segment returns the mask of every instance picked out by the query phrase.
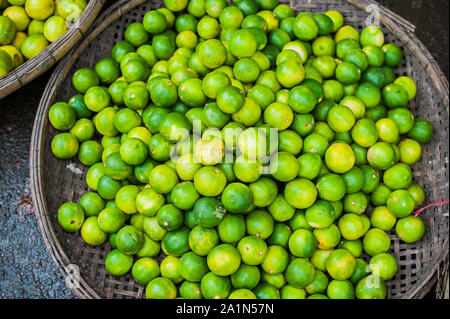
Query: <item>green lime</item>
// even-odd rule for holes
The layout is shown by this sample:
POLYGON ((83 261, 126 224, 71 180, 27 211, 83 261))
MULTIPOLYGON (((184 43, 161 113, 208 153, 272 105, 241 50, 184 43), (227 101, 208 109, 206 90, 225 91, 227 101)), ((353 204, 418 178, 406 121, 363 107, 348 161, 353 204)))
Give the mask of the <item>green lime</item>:
POLYGON ((196 226, 190 231, 188 240, 189 242, 189 246, 195 254, 202 256, 206 256, 213 247, 217 246, 219 239, 217 232, 214 228, 205 228, 201 226, 196 226))
POLYGON ((184 215, 182 211, 177 208, 172 204, 168 204, 161 206, 157 213, 157 220, 159 225, 164 229, 168 231, 172 231, 179 228, 183 225, 184 221, 184 215))
POLYGON ((55 136, 52 141, 51 146, 52 153, 59 159, 69 159, 75 156, 79 149, 79 143, 77 139, 74 134, 68 133, 60 133, 55 136))
POLYGON ((353 274, 356 268, 356 263, 355 259, 350 252, 344 249, 336 249, 331 253, 326 262, 326 267, 327 271, 332 278, 338 280, 345 280, 350 278, 353 274))
POLYGON ((239 267, 241 262, 241 258, 238 250, 233 246, 229 244, 222 244, 213 248, 208 254, 207 259, 207 263, 210 270, 215 274, 221 276, 228 276, 234 273, 239 267))
POLYGON ((287 201, 290 205, 298 209, 304 209, 310 207, 315 201, 317 197, 317 190, 314 184, 310 181, 304 178, 299 178, 294 180, 287 183, 285 187, 284 194, 287 201))
MULTIPOLYGON (((146 288, 146 299, 175 299, 177 295, 177 289, 174 283, 170 279, 162 277, 156 277, 149 282, 146 288)), ((166 0, 164 1, 170 1, 166 0)))
POLYGON ((397 263, 395 257, 387 253, 381 253, 372 257, 369 264, 371 271, 374 275, 379 276, 383 280, 389 280, 393 278, 397 272, 398 268, 397 263))
POLYGON ((338 248, 342 248, 347 250, 356 258, 361 256, 363 251, 363 248, 362 243, 360 239, 352 240, 345 240, 345 239, 339 244, 338 248))
POLYGON ((99 86, 91 86, 86 92, 84 98, 84 103, 88 109, 94 112, 99 112, 111 105, 111 98, 107 88, 99 86))
POLYGON ((302 229, 298 229, 292 233, 289 239, 289 249, 292 254, 297 257, 308 258, 312 256, 317 246, 316 242, 316 238, 310 230, 302 229))
POLYGON ((365 234, 363 240, 363 244, 364 250, 368 255, 373 256, 380 253, 386 252, 390 249, 391 241, 387 233, 380 229, 376 228, 372 228, 365 234))
POLYGON ((383 280, 374 274, 371 274, 359 280, 355 288, 355 294, 358 299, 384 299, 387 294, 387 289, 386 285, 383 280))
POLYGON ((344 89, 343 85, 339 82, 335 80, 328 80, 323 83, 324 98, 332 100, 338 103, 344 96, 344 89))
POLYGON ((393 190, 404 189, 410 186, 412 181, 412 172, 411 168, 407 165, 403 163, 399 163, 391 167, 384 172, 383 179, 384 184, 389 188, 393 190))
POLYGON ((333 280, 328 284, 327 291, 327 295, 329 299, 355 299, 355 295, 354 288, 353 284, 348 280, 333 280))
POLYGON ((348 240, 356 240, 364 235, 364 227, 363 222, 360 216, 356 214, 350 213, 345 214, 339 219, 338 224, 339 229, 343 237, 348 240))
POLYGON ((253 202, 253 194, 248 186, 244 184, 240 183, 232 183, 227 185, 223 191, 221 198, 223 204, 226 209, 232 213, 241 213, 246 211, 250 206, 253 202))
POLYGON ((404 138, 398 145, 400 149, 400 161, 409 165, 414 165, 416 162, 420 160, 422 153, 422 148, 421 146, 416 140, 408 138, 404 138))
POLYGON ((125 221, 125 216, 119 208, 110 207, 102 210, 98 215, 97 224, 98 222, 98 227, 102 230, 107 233, 115 233, 124 225, 125 221))
POLYGON ((328 285, 328 278, 326 274, 319 270, 315 270, 315 277, 313 281, 304 288, 306 292, 310 295, 312 295, 318 293, 324 293, 328 285))
POLYGON ((247 216, 246 221, 246 227, 248 235, 254 235, 263 239, 267 238, 272 234, 274 226, 274 222, 272 217, 266 210, 258 209, 253 211, 247 216))
POLYGON ((79 142, 83 142, 93 138, 95 134, 95 129, 94 124, 90 120, 83 118, 82 118, 75 122, 75 123, 69 132, 75 136, 78 140, 79 142))
POLYGON ((190 299, 202 299, 203 297, 202 293, 201 292, 200 284, 198 283, 191 282, 187 281, 183 281, 179 288, 181 298, 190 299))
POLYGON ((413 243, 419 241, 423 236, 425 232, 425 226, 424 222, 419 217, 409 216, 399 219, 396 226, 396 233, 399 238, 403 241, 407 243, 413 243))
POLYGON ((213 272, 208 272, 201 280, 201 291, 205 299, 226 299, 230 292, 231 286, 230 279, 226 277, 222 277, 214 274, 213 272))
POLYGON ((288 265, 285 273, 285 277, 288 284, 296 288, 303 288, 307 286, 313 282, 315 278, 315 271, 314 267, 307 259, 299 258, 295 258, 288 265))
POLYGON ((298 15, 293 23, 292 28, 293 26, 293 32, 298 39, 306 41, 309 41, 317 37, 319 33, 319 25, 313 17, 309 15, 298 15))
POLYGON ((329 226, 333 223, 334 219, 334 211, 333 207, 329 202, 322 200, 317 200, 312 206, 306 209, 305 214, 306 220, 309 226, 316 228, 325 228, 329 226))
POLYGON ((395 164, 395 152, 391 145, 385 142, 377 142, 368 149, 367 156, 368 161, 371 166, 377 169, 385 170, 395 164))
POLYGON ((267 252, 261 265, 262 269, 266 272, 270 274, 277 274, 281 273, 285 270, 288 265, 289 261, 289 257, 288 253, 285 249, 281 247, 276 245, 268 246, 267 252))
POLYGON ((161 194, 166 194, 170 193, 173 188, 178 182, 178 177, 173 169, 166 165, 159 165, 152 169, 149 177, 149 181, 152 188, 157 192, 161 194))
POLYGON ((223 218, 226 211, 222 204, 218 199, 210 197, 204 197, 196 201, 194 208, 194 212, 195 218, 200 226, 208 228, 217 226, 223 218))
POLYGON ((58 222, 62 229, 68 232, 74 232, 78 230, 82 227, 85 217, 85 212, 81 204, 77 204, 72 202, 69 202, 62 205, 61 206, 58 211, 58 222))
POLYGON ((131 268, 133 278, 140 284, 146 285, 153 279, 160 275, 160 271, 158 263, 152 258, 147 257, 143 257, 134 262, 132 269, 131 268))
POLYGON ((83 224, 80 231, 82 237, 84 241, 88 244, 92 246, 97 246, 102 244, 106 241, 108 237, 107 233, 106 233, 100 229, 99 224, 98 226, 97 216, 91 216, 86 219, 83 224))
POLYGON ((59 130, 69 130, 75 124, 76 118, 76 113, 74 109, 66 103, 62 102, 57 102, 50 107, 49 114, 49 120, 53 127, 59 130))
POLYGON ((234 288, 238 289, 242 289, 244 288, 248 289, 252 289, 256 287, 260 280, 261 275, 259 270, 257 266, 253 266, 241 263, 239 269, 231 275, 231 282, 234 288))
POLYGON ((403 87, 407 92, 409 101, 413 99, 416 95, 417 91, 417 88, 415 83, 413 79, 407 76, 402 76, 397 78, 393 81, 393 82, 403 87))
POLYGON ((274 201, 269 205, 268 209, 272 216, 274 220, 279 221, 286 221, 290 220, 293 216, 295 212, 295 208, 289 205, 283 195, 279 194, 280 195, 277 195, 274 201))
POLYGON ((402 51, 397 45, 388 43, 382 46, 382 50, 384 54, 385 58, 385 64, 390 67, 394 68, 398 66, 401 62, 403 59, 403 55, 402 51))
POLYGON ((197 171, 194 177, 194 184, 197 190, 201 195, 206 196, 217 196, 222 192, 225 187, 226 183, 226 177, 222 170, 216 167, 212 166, 205 166, 197 171))
POLYGON ((87 165, 85 166, 90 166, 100 161, 101 161, 102 151, 103 153, 103 148, 99 142, 93 140, 89 140, 81 143, 78 153, 78 158, 82 164, 87 165))
POLYGON ((217 228, 220 240, 224 243, 235 244, 241 240, 246 234, 246 228, 245 221, 242 215, 234 214, 226 214, 220 223, 217 228))
POLYGON ((105 262, 105 267, 109 273, 113 275, 118 277, 123 275, 129 272, 133 265, 133 257, 128 255, 124 254, 117 249, 113 249, 107 254, 105 262))

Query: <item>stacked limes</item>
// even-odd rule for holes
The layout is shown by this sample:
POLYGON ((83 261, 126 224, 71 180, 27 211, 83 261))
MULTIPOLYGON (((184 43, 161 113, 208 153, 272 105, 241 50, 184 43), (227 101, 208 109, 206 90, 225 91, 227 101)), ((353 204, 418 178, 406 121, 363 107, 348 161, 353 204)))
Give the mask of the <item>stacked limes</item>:
POLYGON ((51 43, 55 41, 67 31, 68 27, 78 19, 87 5, 87 0, 1 0, 0 6, 0 78, 26 61, 32 58, 41 52, 51 43))
POLYGON ((73 74, 72 83, 78 93, 67 101, 54 104, 49 111, 49 121, 59 132, 52 141, 52 151, 57 158, 66 159, 76 156, 87 167, 86 182, 90 189, 77 203, 65 203, 58 212, 58 220, 64 231, 79 231, 87 244, 100 245, 107 241, 112 246, 104 264, 111 275, 118 276, 131 272, 135 280, 146 287, 146 298, 385 298, 387 293, 386 282, 397 274, 397 261, 389 252, 394 231, 402 241, 409 243, 421 240, 425 230, 423 220, 410 214, 425 201, 424 188, 413 182, 411 166, 421 159, 422 147, 433 137, 433 126, 426 119, 416 119, 406 105, 417 95, 414 81, 407 76, 395 77, 395 68, 402 62, 402 50, 394 44, 385 44, 383 31, 371 25, 360 32, 346 24, 340 12, 328 11, 323 14, 295 13, 289 6, 272 1, 241 0, 230 6, 223 0, 164 0, 166 7, 147 12, 141 21, 131 23, 124 31, 124 39, 113 46, 110 55, 98 61, 94 68, 81 68, 73 74), (163 258, 160 264, 154 259, 161 254, 163 258))

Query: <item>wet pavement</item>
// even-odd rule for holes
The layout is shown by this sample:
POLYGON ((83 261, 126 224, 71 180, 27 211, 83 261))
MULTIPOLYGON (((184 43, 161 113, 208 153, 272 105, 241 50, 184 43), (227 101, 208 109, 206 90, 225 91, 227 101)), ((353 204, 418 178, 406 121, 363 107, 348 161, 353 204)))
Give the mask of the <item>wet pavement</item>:
MULTIPOLYGON (((37 225, 30 196, 28 163, 29 159, 29 146, 34 117, 43 90, 53 70, 53 68, 29 84, 0 101, 0 262, 0 299, 7 298, 71 298, 75 297, 64 281, 46 248, 37 225)), ((444 73, 448 79, 449 73, 448 53, 449 49, 448 37, 449 33, 449 4, 447 0, 383 0, 379 2, 411 22, 416 26, 416 33, 437 60, 444 73)), ((434 296, 431 291, 429 297, 434 296)))

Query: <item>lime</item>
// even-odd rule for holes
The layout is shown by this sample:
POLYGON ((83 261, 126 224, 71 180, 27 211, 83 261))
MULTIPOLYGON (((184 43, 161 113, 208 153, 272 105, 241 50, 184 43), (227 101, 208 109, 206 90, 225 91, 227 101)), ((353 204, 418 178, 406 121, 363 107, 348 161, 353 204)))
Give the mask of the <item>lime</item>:
POLYGON ((289 239, 289 249, 292 254, 297 257, 307 258, 311 257, 316 249, 317 245, 316 243, 316 239, 313 234, 310 230, 302 229, 298 229, 292 233, 289 239))
POLYGON ((253 202, 253 194, 248 186, 244 184, 240 183, 232 183, 227 185, 223 191, 221 198, 223 204, 226 209, 232 213, 241 213, 246 211, 250 206, 253 202))
POLYGON ((312 206, 306 209, 305 214, 306 220, 309 225, 314 228, 325 228, 329 226, 333 223, 334 219, 334 210, 330 203, 326 201, 322 200, 317 200, 312 206))
POLYGON ((83 224, 80 232, 83 239, 86 243, 92 246, 96 246, 100 245, 104 243, 108 237, 107 233, 106 233, 100 229, 99 224, 98 226, 97 216, 91 216, 86 219, 83 224))
POLYGON ((125 221, 125 216, 119 208, 110 207, 102 210, 98 215, 97 223, 98 221, 98 227, 102 230, 107 233, 115 233, 124 225, 125 221))
POLYGON ((207 259, 207 263, 210 270, 215 274, 221 276, 228 276, 234 273, 239 267, 241 262, 241 258, 238 250, 233 246, 229 244, 222 244, 213 248, 208 254, 207 259))
POLYGON ((376 228, 372 228, 365 234, 363 240, 363 244, 364 250, 368 255, 373 256, 380 253, 386 252, 389 250, 391 243, 389 236, 383 230, 376 228))
POLYGON ((391 145, 385 142, 377 142, 368 149, 367 155, 367 159, 370 165, 375 168, 385 170, 395 164, 395 152, 391 145))
POLYGON ((209 39, 201 44, 198 50, 198 57, 203 65, 209 68, 217 68, 222 65, 225 61, 226 57, 226 49, 220 41, 216 39, 209 39))
POLYGON ((398 145, 400 149, 400 161, 409 165, 413 165, 418 161, 420 160, 422 154, 422 150, 421 146, 418 142, 413 139, 408 138, 404 138, 398 145))
POLYGON ((250 83, 256 81, 260 73, 260 69, 256 61, 251 58, 242 58, 235 63, 233 67, 233 73, 236 79, 244 83, 250 83))
POLYGON ((298 175, 299 177, 303 177, 311 180, 317 177, 318 176, 323 164, 321 158, 318 154, 312 153, 302 154, 298 159, 299 165, 299 171, 298 175))
POLYGON ((246 29, 239 29, 234 32, 230 40, 229 45, 230 50, 233 55, 239 58, 250 57, 254 55, 256 51, 257 47, 257 42, 253 33, 246 29))
POLYGON ((343 237, 348 240, 356 240, 364 235, 364 226, 361 217, 356 214, 348 213, 345 214, 339 219, 338 224, 339 229, 343 237))
MULTIPOLYGON (((304 80, 305 74, 304 69, 300 61, 291 58, 282 62, 277 66, 276 73, 278 81, 286 88, 291 88, 299 84, 304 80)), ((282 52, 296 52, 294 51, 288 50, 282 52)))
POLYGON ((315 201, 317 197, 317 190, 312 182, 304 178, 299 178, 294 180, 287 183, 285 187, 284 194, 287 201, 290 205, 298 209, 304 209, 310 207, 315 201))
POLYGON ((319 270, 315 270, 315 277, 313 281, 304 288, 309 295, 312 295, 318 293, 324 293, 328 285, 328 278, 326 274, 319 270))
POLYGON ((396 233, 399 238, 403 241, 407 243, 413 243, 419 241, 423 236, 425 232, 425 226, 424 222, 419 217, 409 216, 399 219, 396 226, 396 233))
POLYGON ((327 271, 332 278, 338 280, 346 280, 352 276, 356 268, 356 263, 355 259, 351 254, 351 253, 344 249, 336 249, 331 253, 326 262, 326 267, 327 271))
POLYGON ((73 134, 69 133, 60 133, 55 136, 52 141, 51 146, 52 152, 57 158, 62 159, 69 159, 75 156, 79 149, 79 144, 77 138, 73 134))
POLYGON ((216 275, 212 272, 208 272, 201 280, 201 291, 205 299, 225 299, 229 295, 231 288, 231 284, 229 278, 216 275))
POLYGON ((393 190, 402 189, 408 188, 412 181, 412 172, 411 168, 407 165, 403 163, 400 163, 393 166, 384 172, 383 179, 384 184, 389 188, 393 190))
MULTIPOLYGON (((125 40, 133 45, 133 46, 138 47, 143 44, 147 42, 149 38, 149 34, 148 34, 146 29, 143 24, 143 23, 138 22, 134 22, 130 24, 129 24, 125 30, 124 35, 125 40)), ((145 21, 145 15, 144 17, 144 23, 145 21)), ((162 14, 158 12, 158 14, 162 14)))
POLYGON ((25 10, 28 16, 33 19, 40 20, 45 20, 49 17, 54 13, 55 5, 54 1, 50 0, 27 0, 25 3, 25 10))
POLYGON ((197 190, 201 195, 206 196, 217 196, 222 192, 225 187, 226 183, 226 177, 222 170, 216 167, 212 166, 205 166, 200 169, 195 173, 194 180, 194 184, 197 190))
POLYGON ((217 105, 221 111, 225 113, 230 114, 237 112, 241 109, 245 102, 245 95, 242 90, 234 86, 228 86, 219 90, 217 96, 217 105))
POLYGON ((198 283, 191 282, 187 281, 183 281, 179 288, 181 298, 190 299, 201 299, 204 297, 203 296, 200 289, 200 284, 198 283))
POLYGON ((401 86, 407 91, 408 95, 408 99, 411 100, 416 96, 417 88, 415 83, 414 80, 407 76, 401 76, 394 80, 394 84, 397 84, 401 86))
POLYGON ((29 59, 31 59, 37 55, 45 49, 49 44, 48 40, 47 40, 43 34, 33 34, 35 35, 31 35, 24 40, 21 48, 21 52, 24 58, 29 59))
POLYGON ((333 249, 317 249, 310 258, 310 262, 313 264, 316 269, 321 271, 324 272, 326 271, 326 261, 331 253, 332 253, 333 249))
POLYGON ((390 67, 394 68, 398 66, 401 62, 403 58, 403 54, 402 51, 397 45, 388 43, 382 46, 382 50, 384 54, 385 58, 385 64, 390 67))
POLYGON ((107 254, 105 262, 105 267, 109 273, 115 276, 121 276, 129 272, 133 265, 133 257, 128 255, 124 254, 117 249, 113 249, 107 254))
POLYGON ((313 17, 309 15, 298 15, 293 23, 292 28, 293 26, 293 32, 297 38, 301 40, 308 41, 316 38, 319 33, 319 25, 313 17))
POLYGON ((287 266, 288 266, 289 260, 288 252, 282 247, 276 245, 268 246, 267 252, 265 256, 261 265, 262 269, 266 272, 270 274, 278 274, 284 272, 287 266))
POLYGON ((355 294, 353 284, 348 280, 333 280, 328 284, 327 291, 327 295, 329 299, 355 299, 355 294))
POLYGON ((244 288, 248 289, 252 289, 256 287, 260 280, 261 275, 259 270, 257 266, 253 266, 242 263, 241 264, 237 271, 231 275, 231 282, 234 288, 238 289, 242 289, 244 288))
POLYGON ((120 152, 112 152, 106 159, 104 163, 105 173, 110 177, 116 180, 123 180, 130 176, 133 172, 133 167, 124 162, 120 155, 120 152))
POLYGON ((153 279, 160 275, 160 271, 158 263, 152 258, 147 257, 143 257, 134 262, 132 269, 131 268, 133 278, 140 284, 146 285, 153 279))
POLYGON ((353 151, 351 147, 347 143, 343 142, 336 142, 330 146, 327 150, 325 154, 325 161, 328 168, 334 172, 339 173, 345 173, 349 171, 353 166, 355 162, 355 156, 353 151))
POLYGON ((79 148, 78 154, 78 158, 83 165, 90 166, 101 161, 102 151, 103 153, 103 148, 99 142, 92 140, 88 140, 83 142, 82 142, 79 148))
POLYGON ((362 147, 370 147, 376 143, 379 137, 377 129, 375 123, 370 119, 366 118, 362 118, 356 122, 354 126, 351 131, 351 135, 354 142, 358 145, 362 147))
POLYGON ((285 273, 285 277, 288 284, 296 288, 303 288, 307 286, 313 282, 315 278, 315 271, 314 267, 307 259, 299 258, 295 258, 288 265, 285 273))
POLYGON ((279 194, 280 195, 277 195, 274 201, 269 205, 268 209, 272 216, 274 220, 279 221, 287 221, 291 219, 294 215, 295 213, 295 208, 289 205, 283 195, 279 194))
POLYGON ((414 199, 410 193, 406 190, 400 189, 401 190, 396 190, 392 192, 387 200, 386 206, 389 210, 395 217, 400 218, 405 217, 411 214, 415 207, 415 203, 414 199))
POLYGON ((355 294, 358 299, 384 299, 387 294, 387 288, 383 280, 376 275, 372 274, 359 280, 355 288, 355 294))
POLYGON ((85 213, 83 208, 80 204, 72 203, 74 202, 69 202, 62 205, 61 206, 58 211, 58 222, 62 229, 68 232, 74 232, 78 230, 82 227, 85 217, 85 213))
MULTIPOLYGON (((146 299, 175 299, 177 295, 177 289, 174 283, 170 279, 162 277, 156 277, 149 282, 146 288, 146 299)), ((164 1, 170 1, 166 0, 164 1)))
MULTIPOLYGON (((14 5, 8 7, 3 11, 2 16, 6 17, 16 25, 16 31, 25 31, 30 23, 30 19, 25 10, 22 6, 14 5)), ((13 33, 14 29, 10 23, 5 18, 0 19, 2 26, 5 30, 10 29, 9 31, 1 34, 6 39, 10 38, 12 33, 13 33)), ((3 44, 7 44, 12 41, 7 41, 6 43, 2 43, 6 40, 2 40, 0 43, 3 44)))
POLYGON ((383 280, 389 280, 393 278, 397 272, 398 266, 395 257, 387 253, 381 253, 372 257, 369 264, 371 271, 374 275, 379 276, 383 280))

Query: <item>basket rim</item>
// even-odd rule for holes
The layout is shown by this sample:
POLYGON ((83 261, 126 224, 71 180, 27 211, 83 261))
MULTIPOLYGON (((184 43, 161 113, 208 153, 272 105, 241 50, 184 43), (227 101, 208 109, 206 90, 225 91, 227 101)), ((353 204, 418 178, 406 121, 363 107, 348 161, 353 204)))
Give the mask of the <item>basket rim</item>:
MULTIPOLYGON (((55 98, 55 93, 61 84, 60 75, 68 72, 76 59, 96 36, 121 16, 146 1, 144 0, 120 0, 107 9, 93 24, 83 40, 78 43, 64 58, 58 65, 52 74, 46 86, 40 101, 33 126, 30 148, 30 167, 31 193, 35 208, 35 213, 38 224, 47 249, 63 277, 70 276, 70 269, 66 268, 71 263, 66 253, 62 248, 54 230, 48 211, 43 189, 43 170, 41 166, 43 155, 41 151, 45 142, 43 138, 44 128, 48 121, 47 115, 49 107, 55 98)), ((385 26, 407 47, 418 57, 422 64, 427 66, 425 70, 431 78, 441 97, 447 114, 449 113, 449 84, 440 67, 427 49, 414 33, 414 26, 393 12, 372 0, 344 0, 360 9, 365 11, 369 5, 377 5, 380 9, 380 22, 385 26)), ((442 248, 438 254, 437 261, 424 281, 416 285, 413 290, 407 292, 401 296, 402 299, 421 298, 431 289, 430 285, 427 290, 425 285, 437 280, 436 275, 443 260, 448 257, 449 240, 447 236, 442 248)), ((101 298, 95 290, 87 284, 83 277, 80 277, 80 287, 71 287, 72 291, 80 298, 101 298)))
POLYGON ((49 44, 44 50, 34 57, 10 72, 0 79, 0 100, 7 96, 26 84, 30 82, 49 69, 69 52, 83 37, 86 32, 95 20, 106 0, 90 0, 79 19, 59 38, 55 41, 49 44))

